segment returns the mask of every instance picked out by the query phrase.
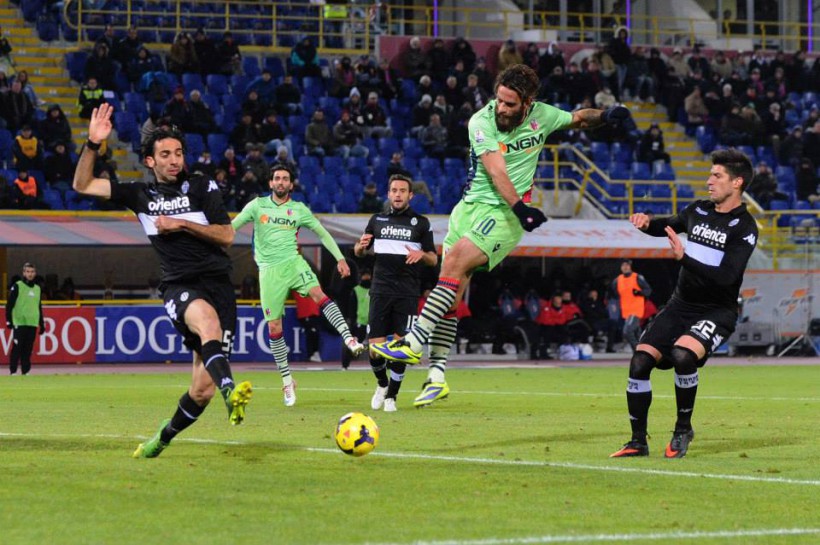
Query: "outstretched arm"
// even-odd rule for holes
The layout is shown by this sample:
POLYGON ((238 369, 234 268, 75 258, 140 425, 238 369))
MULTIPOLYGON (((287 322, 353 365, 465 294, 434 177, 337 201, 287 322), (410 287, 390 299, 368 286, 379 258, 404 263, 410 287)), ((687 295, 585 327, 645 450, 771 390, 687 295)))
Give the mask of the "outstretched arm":
MULTIPOLYGON (((93 168, 96 157, 96 150, 91 150, 86 144, 82 150, 75 172, 73 182, 73 189, 79 193, 107 199, 111 197, 111 184, 110 180, 93 177, 93 168)), ((89 124, 88 135, 88 141, 93 145, 97 146, 107 139, 112 130, 111 116, 114 108, 106 102, 93 110, 89 124)))
POLYGON ((574 129, 591 129, 606 124, 610 124, 617 125, 628 118, 630 114, 628 109, 622 106, 614 106, 604 110, 589 108, 577 110, 572 113, 572 121, 567 128, 574 129))

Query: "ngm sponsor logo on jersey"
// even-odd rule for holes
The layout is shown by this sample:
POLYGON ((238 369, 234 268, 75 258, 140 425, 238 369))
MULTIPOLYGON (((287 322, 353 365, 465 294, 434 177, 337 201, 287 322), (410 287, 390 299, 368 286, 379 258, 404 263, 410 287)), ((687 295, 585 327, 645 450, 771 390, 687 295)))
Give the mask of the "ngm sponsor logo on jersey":
POLYGON ((150 212, 166 213, 169 212, 173 213, 180 212, 189 212, 191 204, 189 196, 178 196, 171 199, 166 199, 162 197, 148 203, 148 208, 150 212))
POLYGON ((387 225, 380 229, 380 233, 381 237, 385 238, 406 240, 410 240, 412 236, 412 230, 408 228, 403 227, 399 227, 391 225, 387 225))
POLYGON ((524 137, 514 142, 506 143, 499 142, 499 148, 503 153, 507 153, 524 150, 536 149, 542 147, 546 140, 546 135, 542 133, 536 135, 524 137))
POLYGON ((265 215, 260 216, 260 223, 265 224, 269 224, 286 226, 295 228, 297 225, 296 220, 282 217, 273 217, 265 215))
POLYGON ((711 228, 705 223, 702 223, 695 226, 692 230, 692 235, 696 236, 702 239, 709 240, 721 244, 725 244, 727 239, 727 234, 721 231, 715 230, 711 228))

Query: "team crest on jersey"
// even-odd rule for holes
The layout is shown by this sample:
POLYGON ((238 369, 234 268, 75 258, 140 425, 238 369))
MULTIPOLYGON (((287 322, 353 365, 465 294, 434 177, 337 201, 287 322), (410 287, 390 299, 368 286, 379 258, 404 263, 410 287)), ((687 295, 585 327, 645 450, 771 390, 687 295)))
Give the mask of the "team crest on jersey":
POLYGON ((529 125, 530 127, 533 131, 537 131, 539 127, 537 120, 532 120, 529 125))
POLYGON ((181 191, 183 194, 187 194, 190 188, 189 182, 188 181, 184 181, 181 187, 181 191))
POLYGON ((286 213, 287 213, 288 216, 292 216, 293 215, 293 211, 292 209, 288 209, 286 213))
POLYGON ((412 217, 410 222, 412 226, 418 225, 417 224, 418 222, 417 218, 414 217, 413 219, 412 217))
POLYGON ((732 227, 738 224, 740 220, 737 218, 735 219, 731 220, 728 224, 729 227, 732 227))
POLYGON ((475 134, 475 140, 477 143, 481 143, 485 141, 485 136, 483 132, 479 129, 476 129, 475 134))
POLYGON ((180 296, 180 301, 183 302, 187 301, 189 297, 189 292, 185 291, 187 292, 183 292, 180 296))

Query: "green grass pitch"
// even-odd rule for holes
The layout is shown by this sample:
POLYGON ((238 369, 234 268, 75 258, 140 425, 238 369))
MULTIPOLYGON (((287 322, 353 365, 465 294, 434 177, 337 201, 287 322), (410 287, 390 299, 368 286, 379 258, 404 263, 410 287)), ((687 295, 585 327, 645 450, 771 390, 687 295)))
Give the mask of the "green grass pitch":
POLYGON ((255 394, 243 426, 230 427, 222 402, 213 405, 156 460, 134 460, 130 454, 174 409, 189 380, 188 370, 161 374, 97 374, 0 377, 0 544, 33 544, 398 544, 475 545, 545 543, 613 543, 820 544, 820 465, 817 458, 820 415, 820 366, 707 366, 702 372, 694 420, 696 436, 685 459, 668 461, 661 456, 674 424, 674 394, 671 371, 653 373, 654 400, 650 414, 650 458, 612 460, 607 457, 630 437, 625 402, 626 364, 621 368, 451 369, 451 398, 423 410, 411 408, 424 375, 422 370, 409 370, 396 414, 373 411, 368 407, 375 383, 370 371, 293 371, 299 383, 297 406, 285 409, 276 371, 239 370, 235 377, 254 382, 255 394), (348 457, 336 449, 332 432, 338 417, 354 409, 371 415, 381 427, 381 440, 375 452, 363 458, 348 457))

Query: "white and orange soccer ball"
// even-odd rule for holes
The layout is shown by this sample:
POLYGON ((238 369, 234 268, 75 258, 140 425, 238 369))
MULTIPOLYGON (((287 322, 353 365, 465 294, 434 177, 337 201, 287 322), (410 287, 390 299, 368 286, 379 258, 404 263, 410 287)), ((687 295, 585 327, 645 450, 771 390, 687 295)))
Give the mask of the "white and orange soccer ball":
POLYGON ((363 456, 374 450, 378 443, 380 431, 378 426, 373 419, 363 413, 355 412, 351 412, 341 417, 338 422, 335 432, 335 438, 337 446, 345 453, 357 457, 363 456))

